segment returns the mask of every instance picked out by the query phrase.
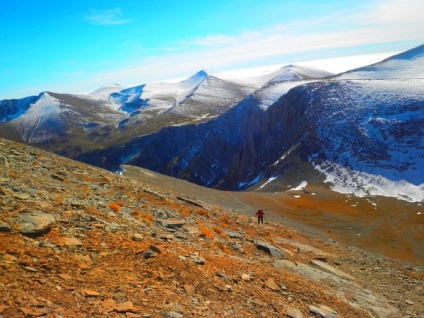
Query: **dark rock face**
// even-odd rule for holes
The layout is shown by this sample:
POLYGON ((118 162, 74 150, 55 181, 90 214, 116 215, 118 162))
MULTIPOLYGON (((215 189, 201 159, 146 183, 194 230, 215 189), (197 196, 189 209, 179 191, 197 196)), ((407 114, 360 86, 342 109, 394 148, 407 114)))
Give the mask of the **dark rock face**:
POLYGON ((275 163, 285 151, 301 140, 307 130, 304 114, 307 104, 305 100, 304 87, 300 86, 294 89, 292 93, 282 97, 280 101, 266 111, 257 106, 258 102, 253 95, 217 119, 201 125, 181 127, 177 129, 166 128, 154 135, 145 138, 140 145, 140 152, 131 159, 128 163, 210 187, 228 190, 241 189, 248 187, 252 181, 262 177, 265 169, 275 163))
MULTIPOLYGON (((384 88, 380 89, 377 84, 348 81, 322 81, 295 87, 280 98, 280 100, 266 110, 258 107, 258 101, 252 95, 217 119, 203 124, 180 127, 165 128, 157 133, 140 139, 121 148, 121 159, 124 152, 129 160, 125 162, 202 185, 227 190, 242 190, 264 178, 282 175, 287 167, 287 160, 280 159, 293 148, 297 149, 296 155, 300 161, 330 162, 362 172, 378 174, 390 180, 397 181, 401 178, 413 184, 419 184, 424 181, 420 178, 420 163, 424 158, 421 150, 422 132, 418 127, 424 126, 423 118, 424 96, 403 96, 398 100, 397 88, 405 84, 391 81, 384 84, 384 88)), ((113 163, 116 167, 121 163, 116 159, 113 163)), ((108 150, 110 155, 115 152, 108 150)))
POLYGON ((39 96, 31 96, 26 98, 20 99, 16 99, 0 100, 0 124, 10 121, 18 117, 26 111, 34 103, 39 99, 39 96))

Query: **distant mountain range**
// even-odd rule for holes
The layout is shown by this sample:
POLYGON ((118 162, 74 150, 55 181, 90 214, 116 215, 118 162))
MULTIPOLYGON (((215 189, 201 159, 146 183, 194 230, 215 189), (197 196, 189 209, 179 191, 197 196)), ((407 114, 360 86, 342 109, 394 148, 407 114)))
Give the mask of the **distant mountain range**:
POLYGON ((391 57, 378 63, 336 75, 314 69, 290 65, 271 73, 242 79, 207 71, 201 71, 184 81, 176 82, 150 83, 128 88, 115 85, 104 87, 88 95, 75 95, 46 92, 22 99, 0 101, 0 136, 35 146, 114 171, 119 171, 122 164, 132 164, 212 188, 230 190, 284 191, 301 183, 314 182, 327 183, 336 191, 363 196, 374 195, 392 196, 411 201, 424 201, 424 49, 424 45, 391 57))

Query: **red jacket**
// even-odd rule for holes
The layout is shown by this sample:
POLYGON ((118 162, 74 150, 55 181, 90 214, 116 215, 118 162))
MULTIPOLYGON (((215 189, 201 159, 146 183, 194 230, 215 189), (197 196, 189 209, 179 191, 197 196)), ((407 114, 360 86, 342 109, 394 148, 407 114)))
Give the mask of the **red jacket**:
POLYGON ((258 210, 260 211, 256 212, 255 216, 262 217, 266 214, 265 213, 263 210, 258 210))

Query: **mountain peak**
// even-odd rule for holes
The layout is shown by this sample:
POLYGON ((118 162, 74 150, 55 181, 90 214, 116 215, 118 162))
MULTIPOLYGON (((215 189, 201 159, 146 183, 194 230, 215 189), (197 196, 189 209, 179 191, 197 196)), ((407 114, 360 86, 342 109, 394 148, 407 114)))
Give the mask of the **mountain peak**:
POLYGON ((328 77, 334 74, 328 72, 308 67, 295 65, 293 63, 288 65, 284 66, 278 70, 274 73, 275 77, 270 81, 272 83, 286 81, 292 81, 312 79, 318 79, 328 77))
POLYGON ((212 76, 213 72, 203 69, 202 69, 187 79, 188 80, 203 80, 211 76, 212 76))
POLYGON ((212 76, 212 72, 205 70, 201 70, 199 71, 190 77, 186 79, 181 82, 184 86, 193 87, 191 86, 196 86, 202 83, 203 81, 212 76))

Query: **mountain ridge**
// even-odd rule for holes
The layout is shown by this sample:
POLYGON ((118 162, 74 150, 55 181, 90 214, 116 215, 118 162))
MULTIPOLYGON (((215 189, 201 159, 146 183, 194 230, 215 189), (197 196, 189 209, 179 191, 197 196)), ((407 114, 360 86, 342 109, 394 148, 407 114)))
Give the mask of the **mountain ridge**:
MULTIPOLYGON (((361 196, 387 195, 418 202, 423 201, 424 183, 422 179, 423 154, 422 133, 418 128, 424 123, 423 104, 424 94, 419 76, 423 70, 423 45, 404 53, 372 65, 336 75, 292 65, 253 78, 241 85, 239 80, 227 81, 229 79, 204 70, 183 81, 146 84, 124 89, 97 100, 86 97, 49 93, 57 99, 51 109, 61 109, 59 120, 52 119, 50 130, 47 116, 34 117, 28 135, 13 126, 17 119, 0 124, 0 134, 15 140, 40 142, 39 147, 118 172, 122 164, 130 163, 206 186, 229 190, 265 190, 275 184, 288 183, 283 180, 286 172, 294 169, 293 165, 313 167, 334 190, 361 196), (85 108, 99 110, 96 118, 84 113, 85 108), (286 157, 285 153, 295 148, 290 157, 286 157), (74 124, 66 126, 66 120, 74 124)), ((299 173, 296 182, 307 181, 308 176, 299 173)), ((19 118, 23 121, 29 110, 19 118)))

